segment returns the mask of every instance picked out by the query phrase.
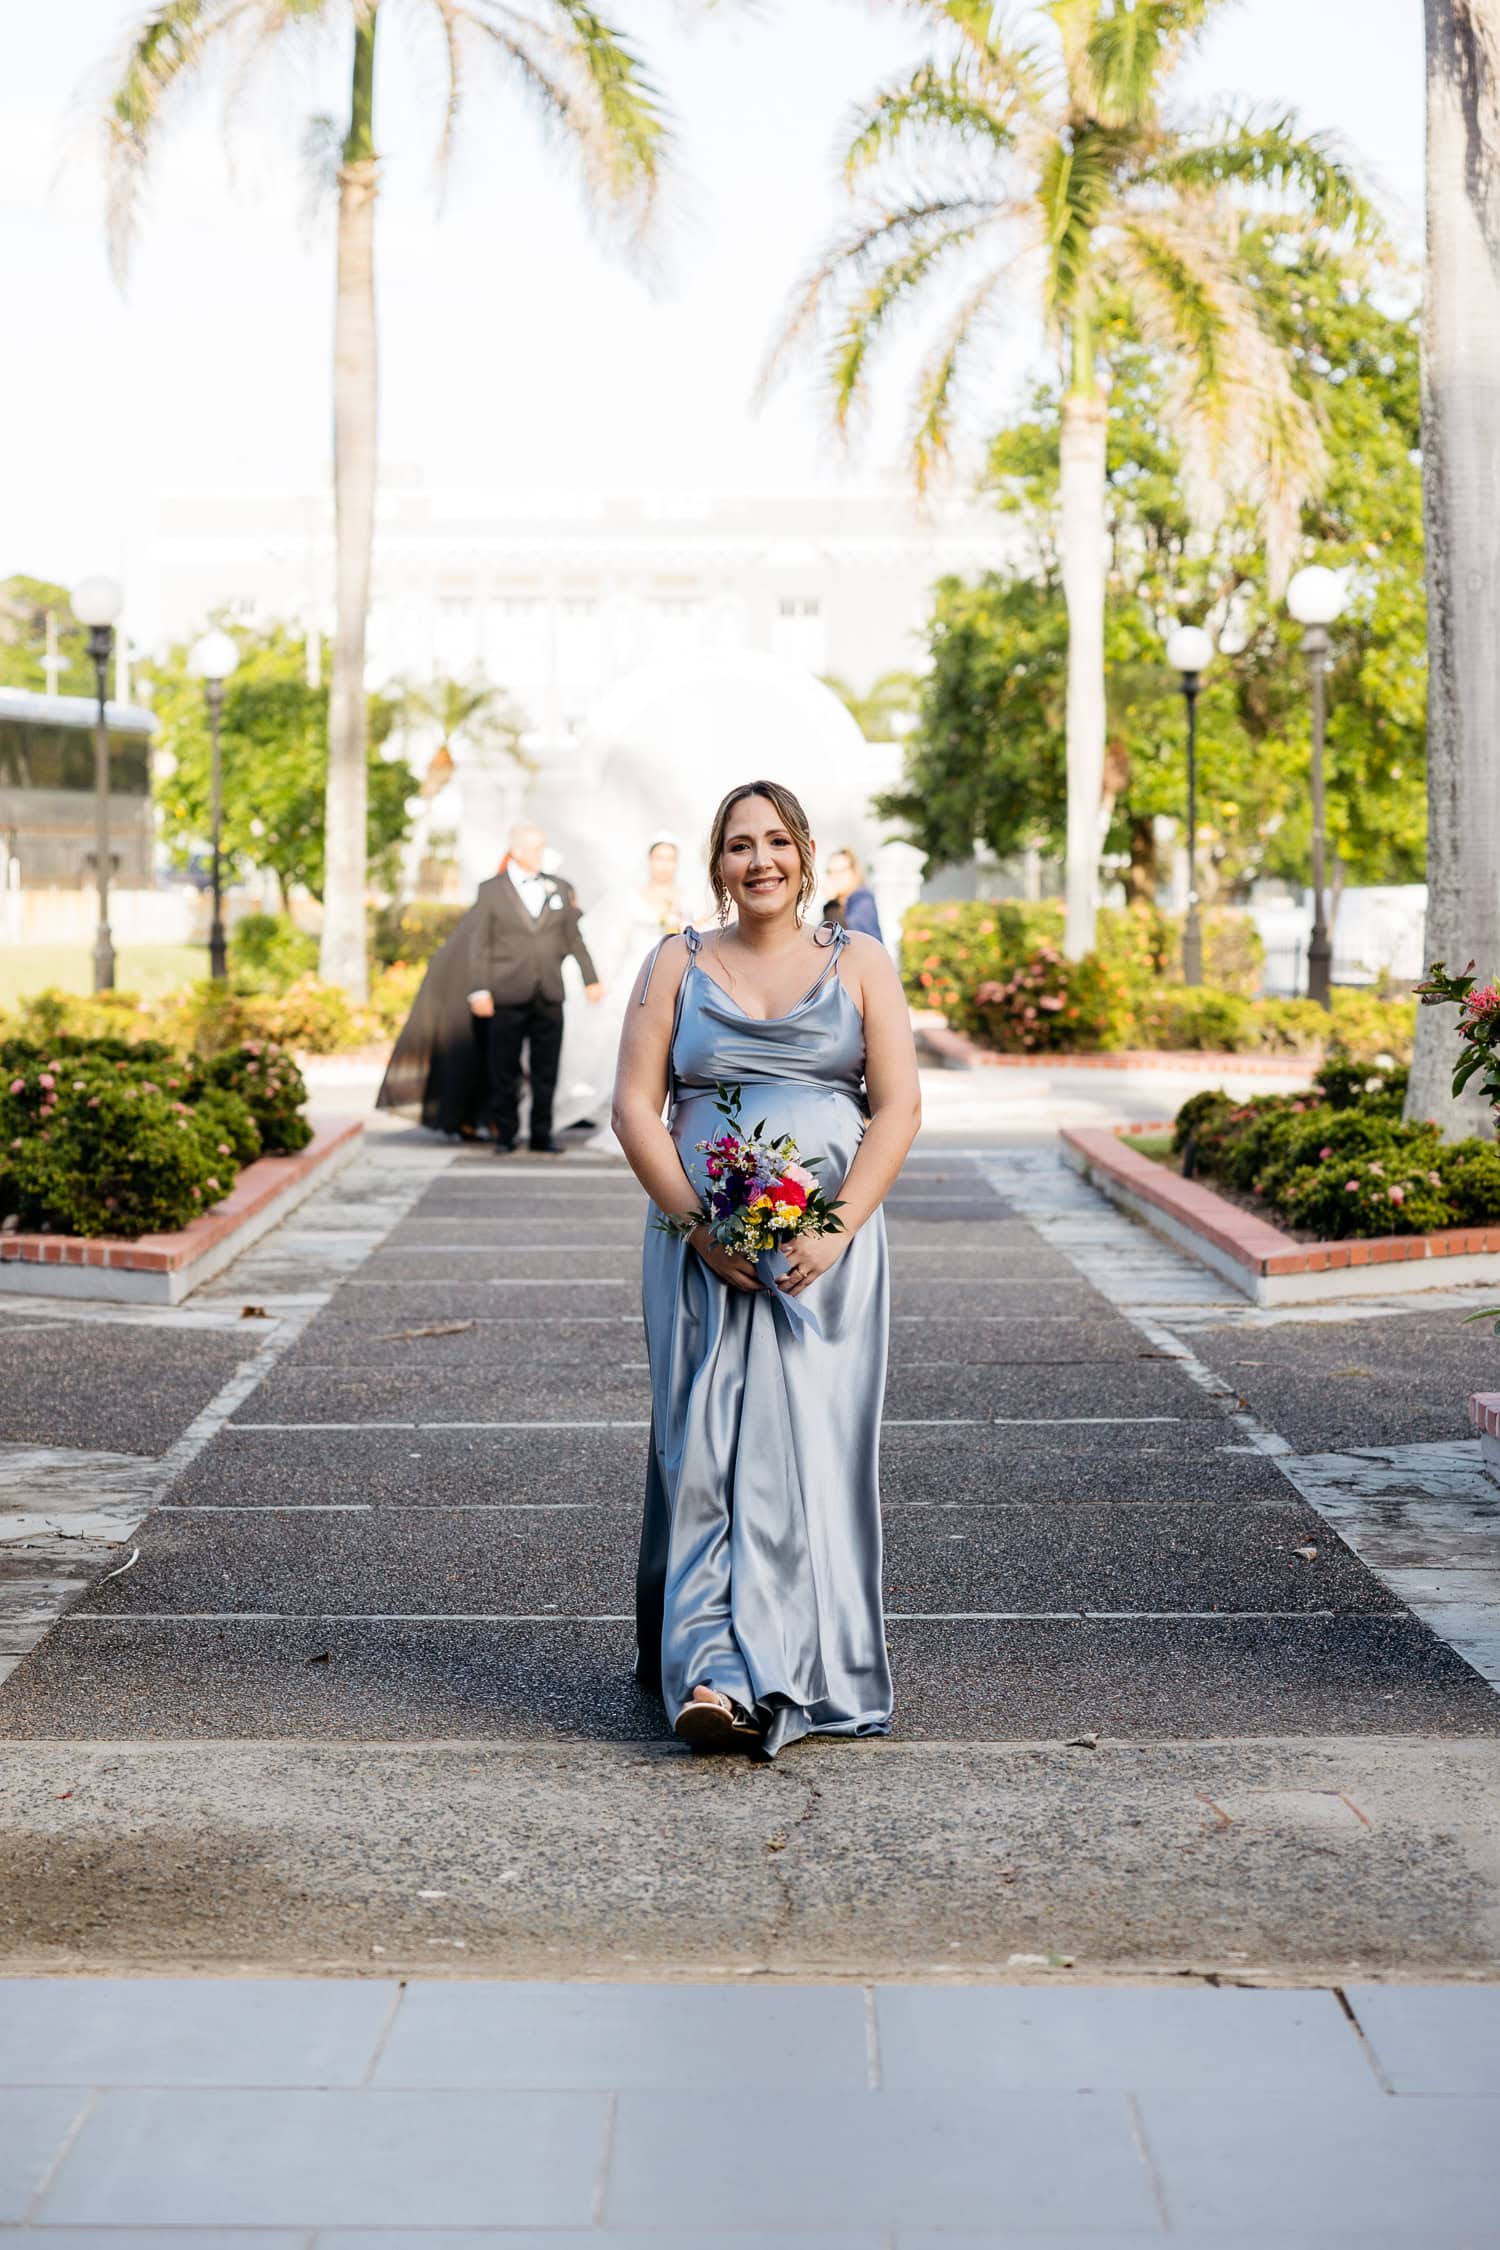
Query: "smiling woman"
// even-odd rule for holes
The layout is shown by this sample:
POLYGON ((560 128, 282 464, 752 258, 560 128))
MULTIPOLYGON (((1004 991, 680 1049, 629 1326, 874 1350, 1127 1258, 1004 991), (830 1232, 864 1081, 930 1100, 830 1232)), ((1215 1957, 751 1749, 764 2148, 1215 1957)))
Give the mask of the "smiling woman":
POLYGON ((643 1290, 654 1416, 638 1577, 638 1678, 659 1687, 679 1737, 701 1746, 735 1745, 770 1755, 807 1732, 886 1733, 892 1702, 883 1623, 877 1454, 887 1341, 887 1257, 881 1206, 917 1131, 921 1106, 909 1016, 894 967, 877 942, 830 925, 804 926, 815 879, 816 846, 798 798, 779 783, 754 780, 727 794, 712 827, 708 862, 721 928, 664 938, 641 968, 621 1047, 613 1128, 655 1208, 645 1238, 643 1290), (840 1230, 796 1237, 783 1279, 767 1287, 752 1263, 688 1224, 710 1192, 707 1144, 721 1129, 721 1087, 739 1085, 772 1140, 788 1135, 842 1222, 840 1230))

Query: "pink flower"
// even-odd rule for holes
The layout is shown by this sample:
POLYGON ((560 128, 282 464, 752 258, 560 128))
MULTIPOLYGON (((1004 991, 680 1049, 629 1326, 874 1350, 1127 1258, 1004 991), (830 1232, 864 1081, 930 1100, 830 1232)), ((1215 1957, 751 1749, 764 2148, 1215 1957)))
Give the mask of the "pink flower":
POLYGON ((1400 1185, 1391 1185, 1387 1192, 1389 1200, 1394 1204, 1399 1205, 1405 1202, 1405 1190, 1400 1185))
POLYGON ((142 1081, 142 1091, 148 1093, 155 1094, 160 1091, 159 1087, 153 1082, 149 1081, 142 1081))
POLYGON ((9 1090, 12 1095, 18 1095, 26 1090, 26 1081, 22 1078, 17 1078, 11 1082, 9 1090))
POLYGON ((216 1177, 210 1175, 206 1181, 206 1186, 216 1192, 220 1192, 220 1184, 216 1177))
POLYGON ((20 1150, 23 1146, 23 1141, 19 1138, 15 1138, 10 1145, 12 1150, 20 1150))
POLYGON ((817 1186, 816 1176, 806 1167, 798 1163, 794 1162, 786 1165, 783 1175, 783 1179, 797 1183, 809 1192, 817 1186))
POLYGON ((1043 995, 1038 1003, 1042 1009, 1053 1012, 1059 1011, 1063 1006, 1063 999, 1059 996, 1043 995))
POLYGON ((99 1097, 91 1097, 88 1101, 87 1106, 91 1109, 99 1107, 99 1097))
POLYGON ((1359 1188, 1359 1183, 1357 1179, 1351 1179, 1346 1184, 1345 1193, 1357 1193, 1359 1188))
POLYGON ((1500 1014, 1500 986, 1493 982, 1488 986, 1471 991, 1464 1005, 1470 1017, 1476 1020, 1486 1020, 1500 1014))
POLYGON ((1378 1162, 1371 1162, 1370 1169, 1372 1175, 1379 1177, 1383 1177, 1383 1166, 1378 1162))
POLYGON ((1319 1150, 1320 1161, 1328 1159, 1333 1152, 1330 1146, 1326 1145, 1319 1150))
POLYGON ((229 1144, 221 1144, 218 1144, 218 1153, 227 1156, 232 1153, 229 1144))
POLYGON ((1431 1171, 1428 1176, 1430 1183, 1435 1186, 1441 1186, 1441 1176, 1435 1171, 1431 1171))
POLYGON ((194 1186, 191 1191, 194 1198, 201 1200, 201 1190, 198 1186, 194 1186))
POLYGON ((42 1088, 51 1091, 55 1086, 55 1079, 50 1071, 44 1071, 40 1074, 39 1083, 42 1088))
POLYGON ((79 1091, 84 1090, 86 1083, 82 1080, 74 1080, 72 1090, 79 1091))

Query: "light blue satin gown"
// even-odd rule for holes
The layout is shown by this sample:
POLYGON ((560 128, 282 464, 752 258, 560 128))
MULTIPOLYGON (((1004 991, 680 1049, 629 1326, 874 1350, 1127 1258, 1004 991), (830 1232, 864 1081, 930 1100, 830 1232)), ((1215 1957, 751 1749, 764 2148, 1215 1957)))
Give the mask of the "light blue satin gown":
MULTIPOLYGON (((670 1719, 703 1683, 760 1714, 768 1755, 807 1733, 882 1734, 889 1730, 892 1698, 882 1610, 878 1446, 888 1338, 888 1262, 883 1217, 878 1211, 851 1239, 841 1259, 802 1294, 821 1331, 800 1330, 772 1294, 731 1291, 683 1241, 654 1227, 652 1211, 644 1240, 643 1301, 652 1390, 652 1433, 637 1588, 638 1678, 660 1689, 670 1719)), ((743 1084, 745 1123, 793 1135, 830 1197, 838 1194, 866 1124, 863 1018, 837 970, 847 934, 835 928, 817 982, 788 1014, 762 1021, 747 1014, 700 962, 698 932, 683 932, 690 956, 677 997, 671 1052, 669 1126, 685 1169, 701 1192, 707 1179, 697 1144, 725 1128, 714 1105, 716 1082, 743 1084)))

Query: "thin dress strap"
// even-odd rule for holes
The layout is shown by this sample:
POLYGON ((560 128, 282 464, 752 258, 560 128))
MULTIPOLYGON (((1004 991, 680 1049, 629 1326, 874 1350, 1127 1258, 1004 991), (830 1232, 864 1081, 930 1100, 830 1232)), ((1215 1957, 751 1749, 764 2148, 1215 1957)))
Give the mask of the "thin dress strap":
POLYGON ((684 927, 680 932, 667 932, 659 941, 651 956, 640 998, 640 1005, 645 1005, 652 977, 662 949, 674 936, 681 936, 686 945, 690 960, 696 957, 701 945, 700 934, 689 925, 684 927))
POLYGON ((826 950, 829 956, 817 978, 804 998, 809 999, 818 992, 829 976, 835 969, 840 956, 848 942, 849 933, 840 922, 831 925, 831 933, 826 940, 821 937, 818 930, 814 930, 814 944, 821 950, 826 950))

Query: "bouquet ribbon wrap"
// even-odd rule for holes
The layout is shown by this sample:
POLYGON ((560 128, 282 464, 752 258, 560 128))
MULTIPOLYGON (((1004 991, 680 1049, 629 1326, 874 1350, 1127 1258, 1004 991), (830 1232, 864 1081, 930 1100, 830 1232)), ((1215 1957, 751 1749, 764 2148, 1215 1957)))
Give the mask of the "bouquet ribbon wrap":
POLYGON ((815 1314, 805 1304, 800 1296, 789 1295, 778 1285, 789 1269, 789 1261, 784 1251, 778 1249, 758 1252, 756 1259, 757 1277, 786 1319, 793 1335, 808 1331, 821 1337, 821 1327, 815 1314))

